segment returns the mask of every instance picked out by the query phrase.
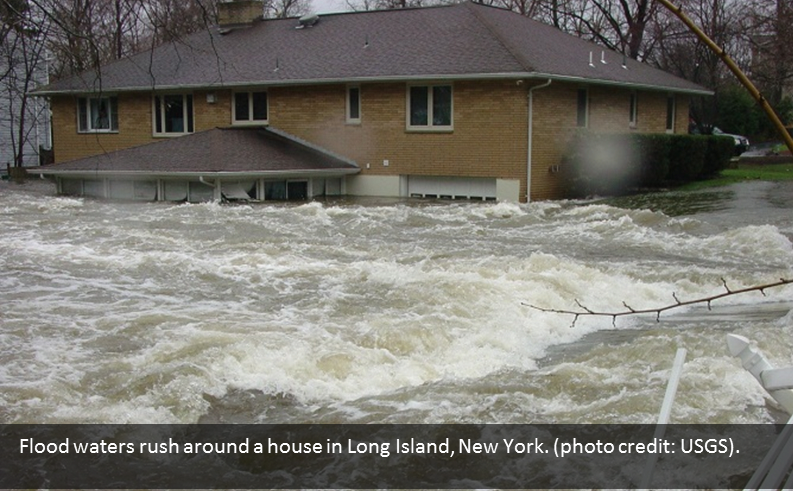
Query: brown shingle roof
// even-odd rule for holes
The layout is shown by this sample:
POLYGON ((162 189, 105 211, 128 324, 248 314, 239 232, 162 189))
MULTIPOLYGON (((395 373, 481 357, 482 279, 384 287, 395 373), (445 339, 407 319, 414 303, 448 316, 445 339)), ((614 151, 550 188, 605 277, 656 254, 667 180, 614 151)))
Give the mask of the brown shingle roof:
POLYGON ((222 34, 215 28, 102 67, 101 73, 92 72, 54 83, 42 89, 42 93, 168 89, 178 87, 207 87, 291 84, 376 80, 399 80, 441 78, 533 77, 588 80, 593 83, 616 83, 668 90, 702 93, 707 89, 644 64, 628 59, 627 68, 622 68, 622 56, 612 52, 605 53, 608 64, 600 63, 601 47, 507 10, 470 3, 449 6, 323 15, 315 26, 297 29, 297 19, 274 19, 255 22, 252 27, 222 34), (595 60, 594 67, 589 65, 590 53, 595 60))
POLYGON ((36 168, 30 172, 50 174, 87 173, 107 174, 144 173, 151 175, 232 173, 251 174, 345 174, 358 172, 359 168, 351 161, 309 145, 276 130, 260 128, 217 128, 175 138, 170 138, 139 146, 75 160, 36 168))

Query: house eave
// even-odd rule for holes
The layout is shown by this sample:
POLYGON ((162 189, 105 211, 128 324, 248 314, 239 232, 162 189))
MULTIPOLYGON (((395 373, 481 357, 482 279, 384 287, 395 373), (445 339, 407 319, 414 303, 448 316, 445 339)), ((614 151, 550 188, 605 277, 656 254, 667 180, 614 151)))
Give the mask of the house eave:
POLYGON ((61 170, 54 168, 43 169, 29 168, 28 172, 34 175, 75 178, 122 178, 145 179, 198 179, 202 178, 217 179, 242 179, 320 177, 337 177, 356 174, 360 172, 360 168, 350 169, 312 169, 290 170, 246 171, 208 171, 204 172, 196 171, 183 172, 149 171, 85 170, 61 170))
MULTIPOLYGON (((324 78, 316 79, 272 80, 235 82, 228 83, 160 85, 110 87, 102 90, 106 93, 135 92, 164 92, 182 90, 208 90, 231 89, 247 87, 278 87, 347 84, 380 83, 395 83, 425 81, 519 80, 530 79, 551 80, 594 85, 617 86, 638 89, 660 91, 698 95, 713 95, 713 91, 705 89, 686 88, 594 78, 561 75, 536 72, 498 72, 492 73, 458 74, 433 74, 357 77, 324 78)), ((86 89, 47 90, 31 91, 30 95, 45 97, 51 96, 84 94, 97 92, 86 89)))
POLYGON ((544 74, 535 72, 531 74, 531 78, 536 78, 544 80, 551 79, 555 81, 590 85, 611 86, 642 90, 666 92, 691 95, 714 96, 714 91, 703 88, 699 89, 695 88, 690 88, 674 87, 663 85, 616 81, 612 80, 582 77, 553 75, 554 74, 544 74))

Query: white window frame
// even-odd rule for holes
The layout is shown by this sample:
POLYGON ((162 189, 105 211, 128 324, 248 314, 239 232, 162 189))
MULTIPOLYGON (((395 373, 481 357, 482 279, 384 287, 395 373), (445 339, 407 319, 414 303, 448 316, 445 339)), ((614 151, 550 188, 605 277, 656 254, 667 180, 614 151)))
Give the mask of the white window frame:
POLYGON ((589 128, 590 120, 590 98, 589 89, 586 87, 579 87, 576 91, 576 127, 581 128, 589 128), (585 94, 583 124, 581 124, 579 116, 581 108, 580 107, 580 98, 582 92, 585 94))
POLYGON ((269 114, 270 104, 268 91, 264 90, 250 90, 248 91, 237 91, 233 92, 231 101, 232 125, 265 125, 269 124, 269 114), (254 101, 253 94, 256 93, 261 93, 265 94, 266 104, 266 112, 265 119, 254 119, 254 101), (241 120, 237 118, 237 110, 236 97, 240 94, 246 94, 248 102, 248 119, 241 120))
POLYGON ((454 129, 454 87, 452 83, 417 83, 415 84, 408 84, 406 88, 406 130, 416 132, 452 132, 454 129), (450 125, 437 125, 433 123, 434 116, 433 113, 433 95, 435 87, 450 87, 450 125), (411 125, 411 89, 416 87, 427 87, 427 125, 411 125))
POLYGON ((667 96, 666 124, 666 133, 671 134, 675 133, 676 121, 677 105, 677 101, 675 95, 670 93, 667 96))
POLYGON ((349 85, 346 90, 346 124, 361 124, 362 119, 361 108, 361 89, 359 85, 349 85), (353 117, 352 113, 353 103, 351 95, 352 91, 357 91, 357 103, 356 107, 357 111, 357 117, 353 117))
POLYGON ((77 97, 77 129, 78 133, 118 133, 118 100, 116 96, 89 97, 77 97), (106 100, 108 112, 108 128, 94 128, 91 116, 91 107, 93 102, 106 100), (82 128, 83 124, 81 113, 81 102, 85 100, 86 110, 86 118, 85 123, 86 127, 82 128), (114 127, 113 100, 115 100, 115 107, 116 111, 115 118, 115 129, 114 127))
POLYGON ((638 124, 638 91, 631 91, 629 97, 629 128, 633 129, 637 128, 638 124))
POLYGON ((195 129, 195 99, 192 93, 162 93, 156 94, 152 97, 152 132, 154 137, 170 137, 181 136, 194 133, 195 129), (164 97, 181 96, 182 98, 184 127, 182 132, 170 132, 166 131, 165 107, 164 97), (161 98, 159 112, 157 110, 157 98, 161 98), (159 119, 162 130, 157 132, 157 125, 159 119), (191 97, 191 104, 187 104, 187 97, 191 97), (191 120, 193 128, 189 128, 191 120), (192 113, 188 114, 189 109, 192 109, 192 113))

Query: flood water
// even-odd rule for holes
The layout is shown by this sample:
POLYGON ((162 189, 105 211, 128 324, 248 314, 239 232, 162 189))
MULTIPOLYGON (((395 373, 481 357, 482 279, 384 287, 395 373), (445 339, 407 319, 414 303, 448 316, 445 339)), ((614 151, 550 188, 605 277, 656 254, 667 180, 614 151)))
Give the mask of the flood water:
POLYGON ((54 196, 48 184, 0 185, 0 423, 191 423, 195 422, 346 423, 651 423, 656 419, 677 347, 689 352, 672 415, 672 423, 762 423, 779 420, 779 414, 754 379, 726 352, 725 334, 737 333, 751 338, 777 366, 793 365, 793 286, 721 299, 710 313, 704 306, 672 311, 660 317, 593 318, 544 313, 525 304, 570 311, 577 303, 602 311, 655 307, 723 292, 722 277, 732 289, 793 277, 793 185, 753 183, 698 193, 656 195, 594 203, 551 202, 528 204, 368 200, 348 200, 270 205, 123 203, 54 196))

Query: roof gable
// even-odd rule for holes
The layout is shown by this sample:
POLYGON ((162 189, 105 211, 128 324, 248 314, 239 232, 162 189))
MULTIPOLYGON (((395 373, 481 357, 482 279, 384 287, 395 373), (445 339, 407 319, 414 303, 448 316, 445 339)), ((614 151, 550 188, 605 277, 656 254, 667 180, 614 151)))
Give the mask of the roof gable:
POLYGON ((323 15, 315 26, 299 28, 297 19, 273 19, 254 22, 251 27, 223 34, 215 28, 102 67, 100 73, 90 72, 55 83, 42 89, 40 93, 174 89, 178 87, 197 88, 363 81, 377 81, 446 78, 546 77, 588 80, 594 83, 630 84, 662 89, 707 93, 702 87, 631 59, 622 69, 622 56, 611 52, 606 55, 607 65, 599 63, 602 48, 510 11, 471 3, 446 6, 323 15), (589 66, 590 53, 599 62, 589 66))

